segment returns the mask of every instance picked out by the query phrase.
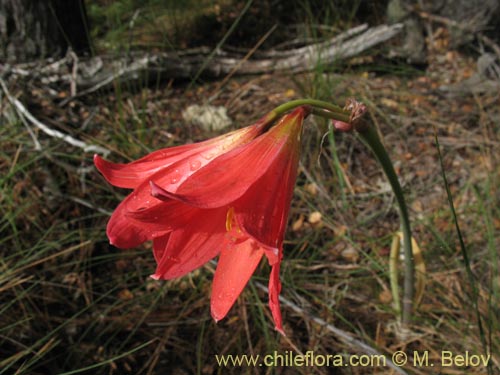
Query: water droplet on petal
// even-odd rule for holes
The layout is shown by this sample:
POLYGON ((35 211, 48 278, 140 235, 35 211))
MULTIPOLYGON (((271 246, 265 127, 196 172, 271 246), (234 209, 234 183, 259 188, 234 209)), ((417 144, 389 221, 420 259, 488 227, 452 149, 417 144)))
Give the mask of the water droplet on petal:
POLYGON ((167 260, 168 260, 174 263, 179 263, 180 261, 177 257, 167 256, 167 260))
POLYGON ((200 168, 201 164, 202 163, 198 160, 195 160, 190 163, 190 170, 193 171, 194 171, 200 168))
POLYGON ((177 184, 180 180, 182 177, 182 175, 178 172, 180 171, 176 169, 172 175, 170 179, 170 183, 173 184, 177 184))
POLYGON ((214 156, 214 154, 212 153, 209 153, 202 155, 204 159, 205 158, 207 160, 209 160, 213 158, 214 156))

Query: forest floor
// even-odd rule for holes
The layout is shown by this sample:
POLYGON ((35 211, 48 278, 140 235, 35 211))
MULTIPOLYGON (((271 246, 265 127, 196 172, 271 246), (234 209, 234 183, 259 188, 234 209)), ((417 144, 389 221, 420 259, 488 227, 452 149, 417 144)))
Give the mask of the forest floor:
MULTIPOLYGON (((92 154, 37 130, 16 113, 5 95, 1 95, 0 208, 0 374, 262 374, 390 373, 387 366, 306 367, 288 366, 273 367, 220 365, 215 355, 259 355, 313 352, 317 355, 340 354, 346 359, 365 354, 359 341, 390 358, 397 351, 408 353, 410 360, 401 369, 409 374, 497 373, 500 366, 500 279, 498 253, 500 242, 500 103, 498 90, 482 91, 463 84, 476 75, 476 59, 449 47, 446 32, 437 33, 426 68, 384 69, 384 63, 363 59, 351 60, 342 74, 316 70, 291 77, 286 74, 236 77, 221 86, 219 80, 195 85, 177 84, 131 90, 117 83, 114 90, 80 98, 62 107, 40 90, 9 87, 10 94, 17 97, 40 122, 83 141, 111 150, 110 161, 129 162, 155 149, 203 140, 220 133, 207 131, 185 121, 181 115, 189 105, 209 103, 227 108, 231 129, 245 127, 284 101, 309 96, 343 105, 346 98, 354 97, 369 106, 369 121, 377 127, 393 161, 409 205, 415 239, 424 255, 426 284, 422 299, 413 314, 410 332, 403 336, 398 328, 389 279, 389 250, 399 222, 393 195, 380 168, 368 150, 353 134, 328 135, 328 124, 313 117, 306 121, 300 170, 289 220, 282 269, 283 297, 299 307, 282 306, 286 338, 275 332, 262 285, 267 285, 269 266, 263 262, 227 317, 216 324, 210 317, 209 302, 214 265, 210 264, 178 280, 156 281, 148 277, 155 269, 150 243, 133 250, 120 250, 110 245, 104 232, 109 215, 128 191, 109 186, 93 166, 92 154), (472 273, 468 273, 442 174, 445 173, 472 273), (314 319, 319 318, 357 338, 358 342, 347 342, 314 319), (470 359, 489 355, 488 366, 470 359), (428 364, 412 360, 428 354, 428 364)), ((59 99, 68 95, 67 87, 60 92, 59 99)))

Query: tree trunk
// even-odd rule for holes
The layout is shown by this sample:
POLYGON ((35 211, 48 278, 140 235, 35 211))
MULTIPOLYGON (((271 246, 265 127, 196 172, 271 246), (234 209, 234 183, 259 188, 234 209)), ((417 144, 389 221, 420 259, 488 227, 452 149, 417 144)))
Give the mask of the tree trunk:
POLYGON ((23 62, 41 58, 64 55, 70 46, 76 53, 84 53, 90 50, 87 28, 88 24, 85 9, 84 0, 0 0, 0 61, 15 62, 23 62))
MULTIPOLYGON (((451 42, 453 49, 466 44, 476 37, 478 33, 482 33, 491 30, 498 30, 498 24, 497 19, 500 14, 500 5, 499 0, 389 0, 387 10, 387 18, 389 22, 404 23, 405 29, 401 36, 400 46, 395 55, 406 58, 409 63, 424 63, 427 58, 425 37, 432 33, 432 22, 448 27, 451 37, 451 42)), ((498 41, 498 34, 493 38, 498 41)))

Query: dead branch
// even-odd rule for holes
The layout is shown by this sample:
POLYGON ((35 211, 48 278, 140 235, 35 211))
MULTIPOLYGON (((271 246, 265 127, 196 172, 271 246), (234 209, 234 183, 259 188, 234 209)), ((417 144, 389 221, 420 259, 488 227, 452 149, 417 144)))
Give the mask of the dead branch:
MULTIPOLYGON (((107 156, 110 152, 110 151, 102 147, 95 145, 91 145, 72 137, 57 130, 52 129, 35 118, 20 101, 11 95, 4 81, 0 77, 0 85, 10 103, 16 110, 18 114, 23 120, 27 119, 32 124, 49 136, 60 139, 74 146, 82 149, 86 152, 95 152, 107 156)), ((28 128, 28 130, 34 139, 35 147, 38 151, 41 147, 40 144, 25 121, 25 124, 28 128)))
MULTIPOLYGON (((357 339, 350 333, 342 330, 327 322, 321 318, 310 314, 293 302, 280 294, 279 299, 282 304, 302 317, 306 320, 311 321, 323 327, 334 335, 345 344, 356 350, 358 350, 368 355, 383 356, 380 352, 362 341, 357 339)), ((387 366, 397 373, 407 375, 407 372, 402 368, 394 364, 390 358, 386 358, 386 362, 387 366)), ((269 294, 268 288, 260 282, 255 282, 256 287, 269 294)))
POLYGON ((236 72, 241 75, 281 72, 297 73, 314 69, 318 62, 327 65, 355 56, 397 35, 402 29, 402 24, 382 25, 370 28, 366 25, 360 25, 326 41, 289 50, 275 50, 264 52, 255 52, 250 60, 242 53, 218 50, 213 53, 209 48, 199 48, 181 52, 145 53, 138 52, 121 57, 111 56, 100 56, 85 60, 81 58, 77 61, 70 54, 64 59, 44 65, 25 64, 7 67, 9 73, 18 77, 27 78, 58 89, 62 87, 71 88, 71 93, 76 93, 61 103, 63 105, 76 97, 84 96, 101 89, 110 87, 114 81, 127 82, 155 82, 159 79, 190 79, 195 76, 220 77, 236 72))
POLYGON ((491 39, 478 30, 474 27, 467 24, 458 22, 454 20, 441 16, 431 14, 427 12, 412 9, 415 13, 419 15, 422 19, 426 19, 433 22, 445 25, 448 27, 453 27, 459 29, 464 32, 469 33, 474 33, 482 42, 488 46, 494 51, 498 58, 500 58, 500 46, 491 39))

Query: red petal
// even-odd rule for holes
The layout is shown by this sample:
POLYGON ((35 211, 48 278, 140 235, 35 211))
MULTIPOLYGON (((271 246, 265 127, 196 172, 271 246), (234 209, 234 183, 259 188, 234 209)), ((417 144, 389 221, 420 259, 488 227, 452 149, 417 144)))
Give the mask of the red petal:
POLYGON ((275 324, 275 329, 281 333, 281 334, 285 335, 282 325, 282 317, 280 307, 279 297, 281 290, 281 284, 279 276, 280 270, 280 262, 277 262, 272 268, 269 281, 269 305, 275 324))
POLYGON ((153 254, 156 262, 159 263, 164 254, 171 233, 168 233, 165 235, 154 238, 153 243, 153 254))
MULTIPOLYGON (((123 200, 115 210, 108 224, 107 231, 108 237, 113 245, 122 248, 129 248, 134 247, 156 236, 164 234, 176 227, 187 224, 191 216, 195 213, 197 209, 177 201, 169 200, 166 202, 158 199, 150 194, 155 194, 155 188, 156 184, 152 181, 145 181, 123 200)), ((160 183, 170 180, 171 172, 167 169, 159 172, 151 177, 160 183)))
POLYGON ((217 156, 229 150, 246 143, 260 134, 263 127, 263 123, 259 122, 255 124, 203 142, 162 149, 154 152, 136 161, 126 164, 108 162, 95 154, 93 162, 109 183, 117 187, 130 188, 136 188, 145 180, 157 173, 168 168, 168 175, 164 172, 163 177, 169 180, 165 183, 177 186, 189 176, 204 166, 217 156))
POLYGON ((194 216, 190 224, 175 230, 171 233, 167 244, 162 238, 155 239, 154 244, 155 252, 158 254, 162 253, 161 259, 157 260, 158 264, 157 268, 153 277, 157 279, 170 279, 182 276, 201 266, 217 255, 221 249, 226 235, 225 222, 227 209, 206 210, 199 210, 198 214, 194 216), (163 251, 160 247, 165 247, 163 251))
POLYGON ((342 121, 336 120, 332 120, 332 123, 335 129, 344 132, 348 132, 353 130, 354 128, 352 124, 353 123, 347 123, 342 121))
POLYGON ((153 205, 148 208, 134 211, 127 211, 124 213, 126 217, 136 222, 136 225, 146 226, 151 231, 168 231, 185 226, 191 225, 195 215, 199 213, 200 209, 172 200, 165 201, 158 201, 158 204, 153 205))
POLYGON ((295 126, 290 130, 288 142, 261 178, 254 183, 251 187, 234 205, 236 219, 246 233, 265 245, 272 248, 280 248, 282 244, 292 197, 296 179, 299 159, 300 140, 301 126, 295 126))
POLYGON ((287 222, 292 197, 296 179, 298 163, 298 157, 292 154, 287 158, 279 158, 269 169, 234 205, 236 218, 246 233, 267 246, 274 248, 280 247, 282 243, 287 222))
POLYGON ((107 225, 107 235, 113 245, 122 248, 129 248, 137 246, 142 243, 153 238, 153 236, 164 234, 170 230, 167 226, 165 229, 158 228, 154 228, 146 223, 141 223, 127 216, 132 212, 137 212, 142 210, 146 210, 164 203, 163 202, 151 196, 149 183, 145 182, 136 189, 123 200, 114 211, 107 225))
POLYGON ((123 249, 136 247, 146 241, 150 240, 155 236, 163 235, 169 231, 169 228, 162 229, 145 225, 127 217, 126 213, 128 212, 127 206, 128 202, 128 198, 126 198, 115 210, 107 225, 107 235, 112 245, 123 249))
POLYGON ((297 138, 300 132, 305 109, 299 108, 292 113, 283 117, 280 122, 267 132, 246 145, 234 149, 220 156, 186 180, 175 192, 155 180, 156 183, 168 191, 168 197, 202 208, 213 208, 227 205, 239 198, 276 162, 282 165, 284 159, 291 157, 293 152, 298 153, 297 138))
POLYGON ((135 188, 146 179, 153 174, 162 169, 181 159, 189 156, 198 151, 197 145, 190 144, 186 145, 159 150, 149 154, 144 157, 133 162, 124 164, 120 163, 114 163, 104 160, 98 155, 94 155, 94 162, 97 168, 110 184, 118 187, 129 188, 135 188))
POLYGON ((172 200, 179 201, 177 200, 176 199, 176 195, 173 193, 169 192, 156 184, 154 181, 150 181, 151 193, 152 196, 161 200, 167 201, 172 200))
POLYGON ((212 287, 211 306, 211 313, 213 318, 217 321, 224 318, 240 294, 255 270, 261 259, 264 252, 253 240, 249 239, 235 244, 227 241, 230 246, 224 246, 219 259, 212 287))

